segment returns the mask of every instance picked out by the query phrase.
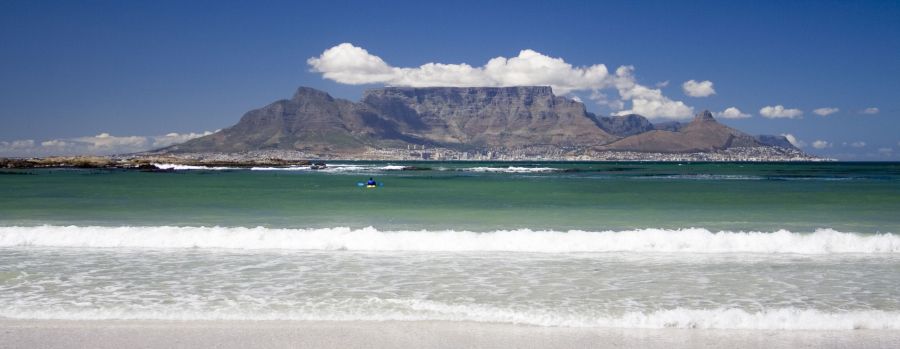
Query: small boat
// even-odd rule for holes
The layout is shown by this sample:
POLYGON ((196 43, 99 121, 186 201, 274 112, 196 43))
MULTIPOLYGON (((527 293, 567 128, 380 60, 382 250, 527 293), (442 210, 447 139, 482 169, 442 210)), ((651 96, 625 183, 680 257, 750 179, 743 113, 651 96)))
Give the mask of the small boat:
POLYGON ((312 170, 317 170, 326 169, 327 167, 328 166, 324 163, 315 163, 310 166, 311 171, 312 170))

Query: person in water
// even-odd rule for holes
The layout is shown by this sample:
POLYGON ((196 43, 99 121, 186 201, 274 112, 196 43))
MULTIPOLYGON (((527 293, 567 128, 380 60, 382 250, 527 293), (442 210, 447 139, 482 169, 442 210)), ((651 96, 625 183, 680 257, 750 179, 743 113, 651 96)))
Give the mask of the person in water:
POLYGON ((377 185, 376 181, 375 181, 371 176, 367 182, 367 185, 372 186, 377 185))

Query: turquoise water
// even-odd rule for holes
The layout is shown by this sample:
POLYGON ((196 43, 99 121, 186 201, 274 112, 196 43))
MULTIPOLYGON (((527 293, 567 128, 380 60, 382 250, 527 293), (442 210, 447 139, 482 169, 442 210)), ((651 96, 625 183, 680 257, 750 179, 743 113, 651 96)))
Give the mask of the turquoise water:
POLYGON ((225 170, 159 173, 113 170, 28 170, 29 175, 0 175, 0 225, 129 225, 228 226, 314 228, 345 226, 355 228, 371 226, 382 230, 435 229, 486 231, 522 228, 560 230, 615 230, 645 228, 680 228, 699 227, 712 230, 811 231, 819 227, 859 233, 900 232, 900 165, 893 163, 741 164, 699 163, 672 164, 646 163, 375 163, 363 162, 334 167, 329 172, 225 170), (372 176, 385 185, 377 189, 362 189, 355 184, 372 176), (388 165, 415 166, 431 170, 405 171, 383 169, 388 165), (482 172, 486 168, 502 169, 511 166, 520 173, 482 172))
POLYGON ((55 319, 419 321, 441 320, 510 323, 543 326, 773 330, 900 330, 900 163, 800 163, 790 164, 654 163, 400 163, 354 162, 330 165, 327 170, 291 169, 202 169, 153 173, 121 170, 4 170, 0 176, 0 319, 55 319), (373 190, 356 186, 371 176, 384 185, 373 190))

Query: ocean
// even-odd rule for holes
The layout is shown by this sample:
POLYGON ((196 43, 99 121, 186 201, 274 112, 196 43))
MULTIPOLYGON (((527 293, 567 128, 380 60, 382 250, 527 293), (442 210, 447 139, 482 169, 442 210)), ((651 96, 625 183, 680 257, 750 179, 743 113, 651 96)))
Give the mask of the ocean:
POLYGON ((295 168, 208 169, 160 164, 173 172, 83 169, 4 170, 0 176, 0 318, 72 320, 202 320, 447 321, 503 323, 555 327, 786 330, 900 330, 900 163, 777 163, 355 162, 343 161, 322 170, 295 168), (372 177, 382 185, 371 189, 356 185, 372 177))

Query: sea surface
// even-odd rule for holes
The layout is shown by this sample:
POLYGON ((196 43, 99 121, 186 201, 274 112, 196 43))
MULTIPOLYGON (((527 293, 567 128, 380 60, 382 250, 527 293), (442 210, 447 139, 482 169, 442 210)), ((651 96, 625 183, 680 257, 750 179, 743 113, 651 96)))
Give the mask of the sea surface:
POLYGON ((169 172, 81 169, 3 170, 0 174, 0 318, 87 320, 370 320, 499 322, 543 326, 628 328, 900 330, 900 163, 770 163, 336 162, 323 171, 304 168, 209 169, 161 164, 169 172), (357 185, 371 176, 382 185, 371 190, 357 185))

